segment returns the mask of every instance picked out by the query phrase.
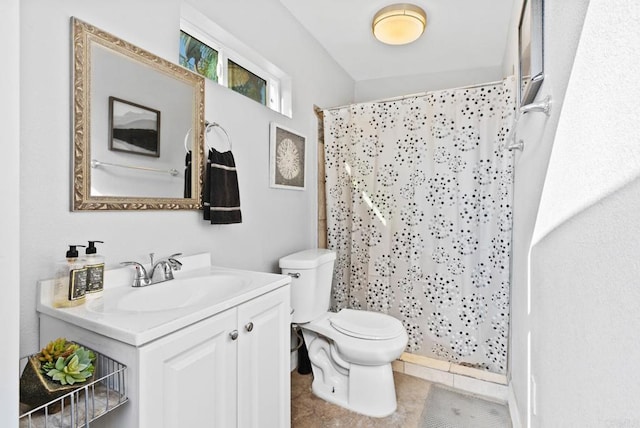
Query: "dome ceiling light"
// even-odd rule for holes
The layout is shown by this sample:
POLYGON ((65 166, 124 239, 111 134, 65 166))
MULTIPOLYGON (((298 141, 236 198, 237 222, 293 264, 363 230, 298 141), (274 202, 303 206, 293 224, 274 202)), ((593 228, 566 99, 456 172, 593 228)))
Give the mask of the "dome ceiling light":
POLYGON ((421 8, 411 4, 395 4, 386 7, 378 11, 374 17, 372 23, 372 28, 374 36, 380 41, 386 44, 395 45, 401 45, 410 43, 418 39, 422 34, 426 26, 426 12, 421 8))

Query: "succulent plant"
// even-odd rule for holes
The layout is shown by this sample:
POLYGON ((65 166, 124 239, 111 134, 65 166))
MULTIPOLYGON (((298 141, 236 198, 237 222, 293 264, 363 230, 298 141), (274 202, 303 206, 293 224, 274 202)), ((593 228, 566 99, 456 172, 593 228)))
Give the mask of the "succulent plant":
POLYGON ((38 355, 38 358, 42 363, 40 371, 63 385, 72 385, 77 382, 83 382, 93 374, 94 368, 92 363, 95 359, 95 354, 91 351, 71 342, 67 342, 66 339, 61 338, 49 343, 38 355))
POLYGON ((66 358, 79 348, 79 345, 72 342, 68 342, 65 338, 59 338, 55 340, 48 343, 40 352, 37 356, 39 360, 43 363, 52 363, 56 361, 61 357, 66 358))

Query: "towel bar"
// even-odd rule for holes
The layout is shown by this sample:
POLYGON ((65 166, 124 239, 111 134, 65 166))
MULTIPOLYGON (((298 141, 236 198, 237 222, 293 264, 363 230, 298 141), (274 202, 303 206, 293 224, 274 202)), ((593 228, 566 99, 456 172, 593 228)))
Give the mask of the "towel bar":
POLYGON ((123 168, 139 170, 154 172, 167 173, 172 176, 176 176, 180 173, 175 169, 165 170, 145 167, 126 165, 104 162, 93 159, 91 162, 91 168, 97 168, 101 166, 107 166, 123 168))

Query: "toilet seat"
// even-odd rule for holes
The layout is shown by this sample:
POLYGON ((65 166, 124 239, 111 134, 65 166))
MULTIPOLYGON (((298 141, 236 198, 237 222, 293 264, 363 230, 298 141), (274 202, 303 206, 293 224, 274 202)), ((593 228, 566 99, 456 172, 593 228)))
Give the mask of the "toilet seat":
MULTIPOLYGON (((350 314, 338 316, 342 312, 352 310, 344 309, 338 313, 328 312, 308 323, 299 324, 303 331, 307 330, 315 332, 328 338, 344 360, 350 363, 368 366, 387 364, 400 356, 404 350, 408 341, 408 337, 406 331, 399 320, 385 314, 353 310, 354 312, 361 312, 369 315, 356 315, 350 314), (336 317, 340 320, 343 316, 352 324, 336 322, 343 327, 367 332, 367 325, 364 320, 374 320, 374 326, 378 324, 383 325, 400 326, 399 333, 387 338, 375 338, 357 337, 355 333, 341 331, 333 325, 332 319, 336 317), (353 321, 354 317, 359 320, 357 328, 353 321), (383 319, 375 319, 374 315, 383 319)), ((390 335, 394 327, 377 329, 369 327, 369 335, 372 331, 377 332, 378 336, 390 335)))
POLYGON ((330 323, 333 328, 342 333, 349 336, 361 339, 376 340, 383 340, 395 338, 402 334, 405 330, 401 322, 395 318, 381 313, 349 309, 344 309, 329 318, 330 323))

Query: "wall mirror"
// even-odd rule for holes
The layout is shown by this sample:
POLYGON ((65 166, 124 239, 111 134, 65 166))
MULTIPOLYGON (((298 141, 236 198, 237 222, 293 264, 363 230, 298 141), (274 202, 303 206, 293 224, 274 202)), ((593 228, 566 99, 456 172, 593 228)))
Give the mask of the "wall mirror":
POLYGON ((204 165, 204 79, 199 75, 148 52, 76 18, 72 18, 73 76, 73 173, 72 210, 199 209, 204 165))
POLYGON ((521 107, 531 103, 534 99, 544 79, 543 54, 544 4, 544 0, 524 0, 519 23, 519 84, 518 88, 520 104, 521 107))

